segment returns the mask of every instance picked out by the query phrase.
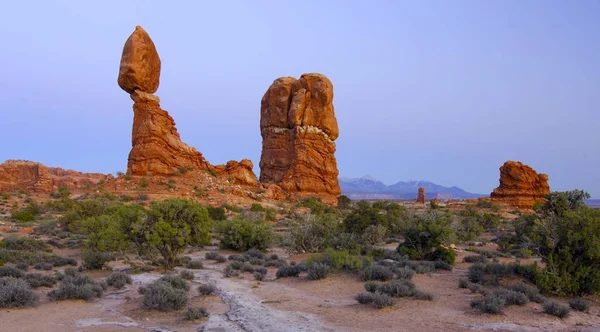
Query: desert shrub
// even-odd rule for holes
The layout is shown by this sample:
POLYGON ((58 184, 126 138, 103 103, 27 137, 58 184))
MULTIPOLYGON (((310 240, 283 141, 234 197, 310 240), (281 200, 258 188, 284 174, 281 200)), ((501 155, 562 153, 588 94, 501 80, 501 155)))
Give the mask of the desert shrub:
POLYGON ((107 285, 93 281, 89 276, 77 273, 73 276, 69 275, 63 275, 58 288, 49 292, 48 297, 53 301, 73 299, 81 299, 87 301, 101 297, 107 285))
POLYGON ((33 288, 44 287, 53 287, 56 283, 56 278, 50 275, 44 275, 40 273, 32 273, 25 275, 23 279, 24 280, 33 288))
POLYGON ((377 207, 373 207, 368 201, 359 201, 353 208, 351 212, 344 218, 343 224, 346 230, 351 233, 361 234, 371 225, 377 226, 378 225, 387 226, 387 221, 384 214, 380 214, 381 209, 377 207))
POLYGON ((209 217, 214 221, 217 221, 226 220, 226 217, 224 208, 220 207, 211 207, 210 205, 207 209, 209 217))
POLYGON ((98 270, 103 268, 105 264, 111 260, 112 258, 110 254, 102 252, 94 252, 88 251, 84 252, 83 259, 83 265, 86 269, 93 270, 98 270))
POLYGON ((461 278, 460 278, 458 283, 458 287, 461 288, 468 288, 470 282, 468 280, 461 278))
POLYGON ((405 279, 410 280, 414 276, 415 272, 413 269, 407 266, 405 266, 397 269, 396 268, 394 272, 395 274, 397 279, 405 279))
MULTIPOLYGON (((456 253, 454 250, 440 246, 438 247, 437 247, 431 252, 425 255, 425 258, 429 260, 435 261, 439 261, 444 262, 452 266, 455 262, 456 257, 456 253)), ((452 269, 450 266, 450 270, 452 269)))
POLYGON ((510 289, 517 292, 524 294, 528 297, 530 301, 538 303, 541 303, 545 302, 545 297, 541 295, 537 287, 528 285, 524 283, 517 283, 507 287, 510 289))
POLYGON ((530 258, 532 255, 533 254, 531 250, 527 248, 522 248, 515 250, 513 253, 514 256, 518 258, 522 258, 527 259, 525 258, 530 258))
POLYGON ((15 265, 15 267, 23 271, 27 271, 29 267, 29 264, 26 262, 17 262, 15 265))
POLYGON ((312 214, 319 215, 319 214, 331 212, 333 209, 322 203, 321 204, 321 199, 316 197, 306 197, 308 198, 304 198, 297 203, 298 206, 309 208, 312 214))
POLYGON ((57 235, 55 234, 58 232, 57 228, 57 224, 55 221, 49 220, 51 221, 42 221, 38 226, 34 228, 34 234, 57 235))
POLYGON ((7 277, 20 278, 24 277, 25 273, 21 270, 14 266, 10 266, 8 265, 6 266, 1 266, 0 269, 0 277, 7 277))
POLYGON ((485 264, 489 262, 489 260, 486 256, 480 255, 472 255, 464 257, 463 261, 469 263, 478 263, 485 264))
POLYGON ((47 248, 46 244, 42 241, 37 239, 26 237, 14 235, 10 235, 3 239, 6 249, 11 250, 15 250, 38 251, 42 251, 47 248))
POLYGON ((59 267, 67 265, 75 266, 77 265, 77 261, 75 259, 71 258, 64 257, 58 256, 51 256, 48 260, 48 262, 52 264, 55 267, 59 267))
POLYGON ((383 241, 388 232, 387 228, 383 225, 370 225, 365 228, 362 234, 362 242, 369 245, 373 245, 379 243, 383 241))
POLYGON ((379 284, 375 282, 371 281, 369 281, 364 284, 365 291, 372 293, 376 292, 379 286, 379 284))
POLYGON ((344 195, 342 195, 338 197, 338 203, 337 207, 340 209, 346 209, 351 207, 352 201, 350 198, 344 195))
POLYGON ((177 256, 182 253, 187 245, 193 245, 208 244, 210 240, 209 232, 211 225, 207 210, 202 207, 198 204, 186 199, 168 199, 158 202, 153 202, 146 218, 140 218, 134 228, 134 236, 139 237, 137 243, 144 245, 143 239, 145 239, 145 245, 150 246, 161 254, 168 269, 174 267, 177 261, 177 256))
POLYGON ((361 304, 369 304, 373 303, 375 295, 373 292, 366 292, 361 293, 358 293, 355 298, 361 304))
POLYGON ((484 287, 478 284, 469 282, 469 283, 467 286, 467 287, 471 292, 472 293, 480 293, 485 295, 487 292, 484 287))
POLYGON ((228 265, 235 270, 241 270, 245 264, 243 262, 239 261, 234 261, 228 265))
POLYGON ((437 260, 433 262, 435 269, 439 269, 443 270, 452 271, 453 269, 452 264, 451 266, 448 262, 440 260, 437 260))
POLYGON ((35 220, 35 216, 30 212, 25 210, 18 210, 20 211, 16 211, 11 214, 11 219, 12 219, 19 222, 26 222, 33 221, 35 220))
POLYGON ((264 280, 266 274, 258 271, 253 273, 253 276, 255 280, 260 281, 264 280))
POLYGON ((216 286, 213 284, 202 284, 198 286, 198 291, 200 295, 202 295, 206 296, 214 294, 216 290, 216 286))
POLYGON ((483 281, 485 276, 485 267, 483 264, 477 263, 472 265, 471 265, 468 270, 468 274, 467 274, 469 281, 475 283, 479 283, 483 281))
POLYGON ((309 266, 307 273, 307 278, 310 280, 317 280, 326 278, 329 272, 329 266, 325 264, 321 263, 316 263, 309 266))
POLYGON ((570 301, 569 300, 569 305, 572 309, 583 312, 589 312, 589 306, 590 308, 589 302, 586 301, 581 298, 576 298, 570 301))
POLYGON ((324 253, 314 255, 307 260, 307 264, 310 266, 316 263, 321 263, 326 265, 330 267, 333 272, 342 271, 358 271, 362 268, 363 264, 363 260, 358 256, 350 254, 347 250, 339 251, 331 249, 327 249, 324 253))
POLYGON ((28 307, 38 305, 39 297, 31 288, 29 284, 24 280, 18 279, 11 277, 0 278, 0 308, 28 307))
POLYGON ((228 278, 237 276, 239 272, 236 270, 232 268, 231 264, 229 265, 227 265, 224 271, 224 276, 228 278))
POLYGON ((380 265, 375 264, 371 266, 364 269, 361 274, 362 280, 369 281, 373 280, 382 281, 386 281, 390 280, 394 278, 394 273, 390 268, 380 265))
POLYGON ((413 292, 413 297, 418 300, 432 301, 434 298, 434 297, 432 293, 419 290, 415 290, 414 294, 413 292))
POLYGON ((108 285, 119 289, 123 287, 127 284, 131 284, 132 282, 132 278, 127 273, 119 271, 110 274, 106 281, 108 285))
POLYGON ((202 261, 198 260, 191 260, 186 264, 186 268, 191 269, 201 269, 203 268, 203 264, 202 261))
POLYGON ((105 199, 91 199, 75 203, 59 220, 61 224, 62 224, 71 231, 75 233, 79 232, 79 227, 78 223, 86 219, 100 216, 106 213, 108 209, 114 207, 115 203, 105 199))
POLYGON ((502 297, 505 301, 506 306, 507 305, 524 305, 528 303, 529 299, 525 294, 507 289, 500 288, 502 289, 497 289, 492 292, 493 295, 502 297))
POLYGON ((266 262, 264 266, 267 267, 276 267, 278 268, 288 263, 283 259, 277 259, 275 260, 270 260, 266 262))
POLYGON ((221 245, 226 248, 229 248, 240 251, 245 251, 252 248, 261 250, 265 250, 269 247, 273 240, 273 234, 271 226, 267 223, 263 222, 253 222, 249 220, 240 218, 237 218, 232 221, 224 221, 218 224, 218 231, 221 235, 221 245))
POLYGON ((195 320, 210 316, 207 310, 201 307, 197 307, 199 308, 188 308, 184 315, 184 319, 187 320, 195 320))
POLYGON ((559 304, 555 302, 547 301, 548 302, 544 302, 542 306, 543 312, 560 318, 564 318, 567 317, 570 313, 571 309, 567 306, 559 304))
POLYGON ((36 270, 43 270, 47 271, 52 270, 53 266, 54 268, 53 264, 49 263, 37 263, 33 265, 36 270))
POLYGON ((234 254, 233 255, 229 255, 228 260, 236 261, 241 262, 243 263, 248 261, 249 259, 249 257, 244 255, 234 254))
POLYGON ((288 266, 290 265, 284 265, 286 266, 282 266, 277 270, 276 275, 277 278, 293 277, 297 277, 302 271, 302 268, 298 265, 288 266))
POLYGON ((493 258, 498 257, 509 258, 512 256, 509 254, 496 251, 482 249, 474 247, 469 247, 467 250, 472 252, 477 253, 488 258, 493 258))
POLYGON ((214 251, 210 251, 212 252, 208 252, 205 254, 205 258, 208 260, 212 260, 222 263, 220 262, 224 262, 228 259, 219 253, 214 251))
POLYGON ((261 259, 265 259, 266 257, 266 255, 262 252, 259 250, 255 248, 251 248, 242 255, 250 258, 261 259))
POLYGON ((395 304, 395 300, 392 297, 382 293, 374 293, 373 296, 373 305, 377 308, 382 308, 392 306, 395 304))
POLYGON ((411 297, 415 295, 416 288, 413 282, 409 280, 403 279, 405 280, 399 279, 401 280, 394 280, 388 283, 380 284, 378 288, 378 292, 394 297, 411 297))
POLYGON ((244 263, 241 269, 241 270, 245 272, 255 273, 255 267, 253 265, 249 263, 244 263))
POLYGON ((166 283, 170 285, 174 288, 183 290, 188 291, 190 287, 188 283, 179 275, 175 275, 169 274, 171 275, 166 275, 157 280, 160 282, 166 283))
POLYGON ((452 215, 448 213, 444 213, 438 210, 430 210, 427 214, 421 215, 416 214, 411 216, 402 228, 405 239, 397 248, 398 254, 407 255, 410 259, 419 260, 424 259, 427 255, 431 253, 434 248, 440 248, 443 242, 449 239, 453 232, 449 227, 452 222, 452 215))
POLYGON ((250 211, 255 212, 263 212, 264 210, 263 206, 259 203, 253 203, 251 206, 250 211))
POLYGON ((339 231, 340 220, 335 214, 305 214, 297 217, 291 224, 289 231, 286 235, 285 240, 286 247, 293 253, 312 253, 321 252, 328 247, 333 247, 334 239, 339 231))
POLYGON ((162 278, 154 282, 144 288, 143 293, 142 307, 146 309, 150 309, 164 311, 169 311, 181 309, 185 306, 188 300, 188 297, 185 289, 174 287, 172 283, 165 281, 162 278))
POLYGON ((497 294, 493 293, 488 295, 487 295, 482 298, 476 299, 471 301, 470 306, 477 309, 484 313, 496 314, 500 314, 505 305, 505 299, 497 294))

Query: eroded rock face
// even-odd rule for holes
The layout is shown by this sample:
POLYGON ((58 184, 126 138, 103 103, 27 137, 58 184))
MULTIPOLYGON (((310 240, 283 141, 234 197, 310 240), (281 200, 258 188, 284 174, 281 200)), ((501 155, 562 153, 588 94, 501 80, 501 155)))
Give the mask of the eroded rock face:
POLYGON ((160 99, 152 94, 158 89, 161 66, 161 62, 154 44, 148 34, 139 25, 125 43, 122 56, 118 81, 120 87, 129 94, 134 103, 133 109, 134 115, 132 134, 132 147, 128 160, 128 173, 134 175, 170 175, 182 168, 213 171, 230 176, 235 184, 257 186, 257 179, 252 170, 252 162, 246 159, 240 162, 230 161, 226 165, 214 166, 207 162, 202 154, 194 148, 182 142, 172 117, 164 110, 160 108, 160 99))
POLYGON ((99 181, 107 179, 107 175, 96 173, 84 173, 71 170, 65 170, 61 168, 52 168, 36 162, 19 160, 8 160, 0 165, 0 191, 4 191, 11 192, 20 190, 24 190, 33 193, 47 193, 56 191, 60 185, 71 189, 83 188, 97 184, 99 181))
POLYGON ((276 184, 286 191, 319 196, 330 202, 335 202, 341 193, 338 181, 338 172, 336 160, 334 155, 336 148, 334 141, 339 136, 339 132, 333 106, 333 87, 328 78, 320 74, 303 74, 299 80, 291 77, 283 77, 274 81, 263 97, 261 103, 261 132, 263 143, 260 165, 260 182, 276 184))
POLYGON ((491 198, 513 207, 525 209, 531 209, 536 202, 544 200, 546 195, 550 193, 550 188, 548 184, 548 175, 538 173, 530 167, 519 162, 515 161, 507 161, 504 165, 500 167, 500 185, 491 194, 491 198))
POLYGON ((419 189, 418 187, 418 192, 417 203, 424 204, 425 204, 425 189, 424 187, 420 187, 419 189))

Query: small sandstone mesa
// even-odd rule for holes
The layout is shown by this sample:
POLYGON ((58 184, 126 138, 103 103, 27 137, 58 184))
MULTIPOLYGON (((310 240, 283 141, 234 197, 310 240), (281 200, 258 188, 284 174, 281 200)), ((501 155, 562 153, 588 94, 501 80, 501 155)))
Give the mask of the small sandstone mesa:
POLYGON ((314 195, 322 198, 324 202, 335 204, 341 192, 338 180, 337 162, 334 155, 336 148, 334 141, 338 138, 339 132, 333 106, 333 86, 329 79, 321 74, 303 74, 300 79, 285 77, 276 79, 266 92, 261 101, 261 117, 260 124, 262 140, 262 150, 260 164, 260 182, 267 184, 275 184, 287 192, 296 192, 305 196, 314 195))
POLYGON ((418 192, 417 203, 424 204, 425 204, 425 189, 424 187, 420 187, 419 189, 418 187, 418 192))
POLYGON ((517 161, 507 161, 500 168, 500 184, 490 195, 492 199, 513 207, 524 209, 532 209, 535 203, 544 201, 546 195, 550 193, 550 188, 548 184, 548 175, 538 173, 530 167, 517 161))

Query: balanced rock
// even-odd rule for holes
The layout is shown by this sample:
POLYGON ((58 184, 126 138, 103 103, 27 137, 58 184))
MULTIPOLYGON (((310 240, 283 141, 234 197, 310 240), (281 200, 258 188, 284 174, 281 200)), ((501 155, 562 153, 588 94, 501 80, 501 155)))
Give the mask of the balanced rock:
POLYGON ((213 171, 219 174, 225 174, 232 179, 235 184, 256 186, 258 181, 252 170, 253 164, 250 160, 230 161, 226 165, 214 166, 207 162, 200 152, 183 142, 176 128, 174 119, 165 110, 161 109, 159 98, 153 94, 158 89, 161 66, 161 62, 153 42, 148 34, 138 25, 135 30, 125 43, 122 56, 118 81, 120 87, 129 94, 134 103, 133 107, 134 115, 132 134, 132 148, 129 154, 128 163, 128 173, 134 175, 170 175, 182 168, 188 169, 213 171))
POLYGON ((424 204, 425 204, 425 189, 424 187, 420 187, 419 186, 418 191, 417 203, 424 204))
POLYGON ((283 77, 275 80, 266 92, 261 101, 261 118, 260 125, 263 142, 260 164, 260 182, 265 183, 272 183, 289 192, 297 192, 303 195, 314 195, 323 198, 326 202, 335 203, 341 192, 338 180, 338 171, 335 156, 336 147, 334 141, 339 137, 339 132, 333 106, 333 86, 328 78, 320 74, 303 74, 299 80, 292 77, 283 77))
POLYGON ((161 65, 161 61, 152 40, 146 31, 138 25, 135 30, 127 40, 124 46, 122 54, 118 79, 119 86, 128 93, 132 93, 137 90, 149 93, 153 93, 157 91, 159 84, 161 65))
POLYGON ((550 188, 548 184, 548 175, 538 173, 530 167, 519 162, 515 161, 507 161, 504 165, 500 167, 500 185, 491 194, 492 199, 513 207, 525 209, 531 209, 536 202, 540 202, 545 200, 545 196, 550 193, 550 188))

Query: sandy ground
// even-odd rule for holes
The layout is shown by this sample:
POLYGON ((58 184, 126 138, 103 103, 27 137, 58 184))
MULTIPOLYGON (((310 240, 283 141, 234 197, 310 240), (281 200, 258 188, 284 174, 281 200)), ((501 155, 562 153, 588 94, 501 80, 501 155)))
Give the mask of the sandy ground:
MULTIPOLYGON (((94 302, 73 301, 49 302, 45 295, 50 289, 39 289, 42 301, 38 307, 23 309, 7 309, 0 311, 0 331, 47 331, 51 332, 94 331, 278 331, 435 331, 600 331, 600 306, 594 305, 589 313, 574 312, 567 318, 561 319, 542 313, 540 304, 530 303, 523 307, 513 306, 507 307, 503 315, 482 314, 469 307, 469 300, 481 296, 457 287, 458 279, 465 275, 468 264, 458 263, 453 271, 444 271, 427 275, 416 275, 413 279, 418 288, 433 293, 435 297, 434 301, 420 301, 401 298, 394 307, 380 310, 359 304, 354 300, 355 294, 363 291, 363 284, 357 276, 345 274, 332 275, 322 280, 310 281, 302 277, 275 280, 275 268, 270 269, 264 282, 257 282, 247 273, 235 278, 224 278, 221 271, 228 264, 205 261, 205 269, 193 271, 196 277, 192 283, 189 306, 203 306, 211 313, 210 318, 192 322, 183 320, 183 310, 167 313, 139 309, 142 296, 137 293, 138 288, 160 277, 160 273, 145 273, 132 276, 135 282, 124 290, 109 289, 105 296, 94 302), (217 295, 204 297, 197 295, 196 286, 200 283, 214 283, 218 289, 217 295)), ((107 276, 107 272, 98 272, 90 275, 98 279, 107 276)), ((203 251, 193 255, 203 258, 203 251)), ((460 253, 459 260, 467 253, 460 253)), ((295 261, 301 257, 292 257, 295 261)))

